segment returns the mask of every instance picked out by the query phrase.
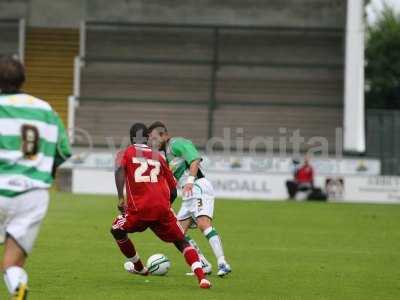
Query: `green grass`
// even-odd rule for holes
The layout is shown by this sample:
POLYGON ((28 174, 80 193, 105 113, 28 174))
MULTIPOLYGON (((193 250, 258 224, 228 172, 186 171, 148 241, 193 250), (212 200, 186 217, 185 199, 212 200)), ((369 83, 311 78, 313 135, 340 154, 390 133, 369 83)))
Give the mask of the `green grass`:
MULTIPOLYGON (((30 277, 31 299, 93 299, 97 300, 140 299, 333 299, 400 299, 400 206, 390 205, 381 205, 269 202, 220 200, 216 202, 215 226, 223 238, 226 255, 234 270, 229 278, 221 279, 214 275, 210 277, 214 285, 210 291, 197 289, 195 279, 184 275, 188 270, 182 258, 172 245, 161 242, 150 232, 133 235, 133 239, 142 257, 146 258, 155 253, 163 252, 172 260, 172 268, 166 277, 139 277, 125 273, 122 267, 124 260, 108 231, 116 211, 114 197, 76 195, 57 193, 52 195, 51 206, 32 255, 28 261, 27 268, 30 277)), ((207 242, 196 230, 192 234, 214 265, 215 261, 207 242)), ((6 299, 5 287, 0 285, 0 299, 6 299)))

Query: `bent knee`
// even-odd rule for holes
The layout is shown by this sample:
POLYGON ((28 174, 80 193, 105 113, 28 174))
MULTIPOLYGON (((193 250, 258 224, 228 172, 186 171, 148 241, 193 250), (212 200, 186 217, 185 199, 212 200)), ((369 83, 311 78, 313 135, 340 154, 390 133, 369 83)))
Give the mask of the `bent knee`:
POLYGON ((111 228, 110 232, 116 240, 121 240, 127 237, 127 233, 124 230, 111 228))
POLYGON ((203 231, 212 225, 212 220, 207 216, 199 216, 196 221, 197 223, 198 228, 203 231))

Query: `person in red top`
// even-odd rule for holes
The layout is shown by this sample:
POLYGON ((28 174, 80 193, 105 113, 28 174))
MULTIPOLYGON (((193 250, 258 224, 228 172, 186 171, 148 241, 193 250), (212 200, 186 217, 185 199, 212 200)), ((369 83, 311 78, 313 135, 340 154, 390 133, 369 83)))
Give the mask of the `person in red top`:
POLYGON ((314 183, 314 172, 312 167, 309 163, 309 159, 306 157, 304 161, 304 163, 297 171, 295 175, 295 180, 299 187, 304 186, 309 187, 307 188, 313 187, 314 183))
POLYGON ((314 172, 312 166, 310 165, 308 157, 305 157, 304 162, 304 164, 300 167, 295 169, 294 176, 294 180, 290 180, 286 182, 287 187, 289 196, 290 199, 294 199, 298 191, 312 191, 312 190, 314 186, 314 172))
POLYGON ((149 271, 144 266, 132 242, 128 237, 128 233, 141 232, 149 228, 163 241, 173 243, 179 251, 183 253, 186 261, 191 267, 199 282, 200 288, 210 288, 211 284, 205 277, 197 251, 188 243, 171 207, 171 202, 176 198, 176 182, 172 173, 169 169, 165 160, 162 155, 147 146, 147 127, 141 123, 137 123, 132 126, 130 131, 131 145, 117 155, 115 177, 119 200, 118 207, 121 213, 113 222, 111 232, 121 251, 129 261, 127 272, 147 276, 149 271), (126 189, 127 198, 123 195, 126 189))

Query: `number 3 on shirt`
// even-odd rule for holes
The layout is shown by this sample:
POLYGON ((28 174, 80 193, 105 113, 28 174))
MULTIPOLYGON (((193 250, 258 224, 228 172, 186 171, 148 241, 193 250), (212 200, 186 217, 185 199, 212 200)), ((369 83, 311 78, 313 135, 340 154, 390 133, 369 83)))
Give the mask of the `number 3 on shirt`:
POLYGON ((150 182, 154 183, 158 182, 158 176, 160 172, 160 162, 156 160, 142 158, 134 157, 133 156, 132 161, 134 164, 138 164, 140 165, 135 171, 135 182, 150 182), (150 176, 144 175, 143 174, 148 170, 150 166, 155 167, 150 170, 150 176))

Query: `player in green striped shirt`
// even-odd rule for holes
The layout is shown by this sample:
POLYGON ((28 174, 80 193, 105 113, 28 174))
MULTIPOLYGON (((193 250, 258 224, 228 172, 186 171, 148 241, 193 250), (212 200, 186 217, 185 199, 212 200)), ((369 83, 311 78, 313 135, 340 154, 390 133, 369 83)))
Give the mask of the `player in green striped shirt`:
MULTIPOLYGON (((218 267, 218 271, 217 275, 223 277, 232 271, 225 258, 221 240, 216 230, 212 225, 215 197, 213 188, 210 182, 206 179, 200 163, 202 159, 196 148, 191 141, 180 137, 170 137, 166 127, 162 122, 155 122, 149 128, 150 140, 155 142, 159 149, 165 151, 166 157, 170 167, 178 181, 178 185, 182 188, 182 205, 177 217, 186 233, 192 224, 196 224, 207 239, 217 259, 218 267)), ((200 253, 201 260, 208 264, 208 262, 199 250, 194 240, 187 236, 187 238, 192 245, 197 248, 200 253)))
POLYGON ((55 171, 70 155, 70 148, 64 127, 58 115, 47 102, 21 92, 20 89, 25 80, 25 73, 23 65, 15 58, 3 55, 0 59, 0 237, 5 246, 2 262, 5 283, 13 299, 26 299, 28 276, 23 268, 27 256, 31 251, 42 221, 47 211, 49 198, 48 189, 53 182, 55 171))

